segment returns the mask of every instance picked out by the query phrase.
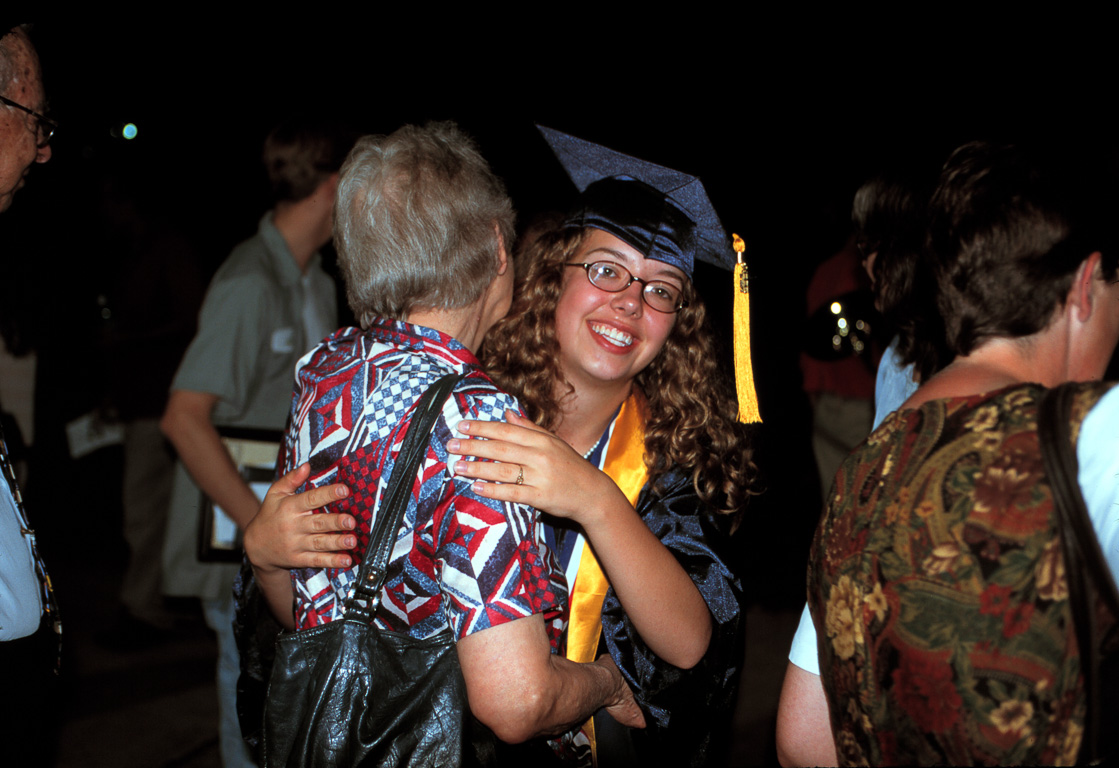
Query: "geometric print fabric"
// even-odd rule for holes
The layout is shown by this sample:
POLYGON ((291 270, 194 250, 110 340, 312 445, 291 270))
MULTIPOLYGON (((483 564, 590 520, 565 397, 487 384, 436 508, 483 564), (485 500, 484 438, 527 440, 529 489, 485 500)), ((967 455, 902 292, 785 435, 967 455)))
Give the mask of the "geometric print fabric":
POLYGON ((426 389, 446 373, 464 374, 438 417, 425 455, 413 484, 405 518, 392 551, 375 623, 381 628, 426 639, 450 625, 456 638, 535 613, 543 613, 553 647, 558 643, 565 618, 567 592, 564 577, 542 539, 533 508, 476 496, 468 480, 450 476, 445 446, 461 419, 503 420, 505 409, 521 412, 515 399, 497 389, 481 370, 474 354, 453 339, 431 329, 378 317, 366 331, 350 328, 337 331, 299 361, 290 423, 283 453, 284 472, 309 460, 312 475, 301 490, 341 481, 350 487, 351 494, 324 511, 350 513, 357 519, 355 565, 348 569, 304 569, 292 571, 298 629, 308 628, 339 619, 352 588, 378 507, 416 403, 426 389))

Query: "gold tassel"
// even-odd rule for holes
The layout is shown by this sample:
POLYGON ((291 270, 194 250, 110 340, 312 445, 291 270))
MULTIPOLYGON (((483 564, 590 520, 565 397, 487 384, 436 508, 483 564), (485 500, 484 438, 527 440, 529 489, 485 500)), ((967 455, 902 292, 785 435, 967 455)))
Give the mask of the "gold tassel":
POLYGON ((762 423, 755 386, 751 358, 750 331, 750 307, 747 265, 744 260, 745 243, 739 235, 733 234, 733 246, 737 256, 737 263, 734 270, 735 289, 734 308, 734 352, 738 406, 738 421, 742 423, 762 423))

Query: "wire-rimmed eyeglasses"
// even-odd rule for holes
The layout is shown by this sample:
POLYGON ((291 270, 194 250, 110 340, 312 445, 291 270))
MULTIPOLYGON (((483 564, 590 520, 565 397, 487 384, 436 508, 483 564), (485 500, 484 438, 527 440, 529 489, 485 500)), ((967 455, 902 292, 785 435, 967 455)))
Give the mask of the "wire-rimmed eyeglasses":
POLYGON ((41 149, 48 145, 58 127, 58 123, 43 115, 19 103, 2 96, 0 96, 0 102, 13 108, 21 110, 30 115, 36 119, 36 137, 37 147, 41 149))
POLYGON ((623 291, 636 281, 642 286, 642 298, 645 304, 655 311, 666 313, 674 313, 687 306, 688 302, 683 296, 680 288, 673 284, 658 280, 646 280, 636 277, 625 267, 610 261, 599 261, 591 263, 568 262, 564 265, 583 268, 591 284, 604 291, 614 293, 623 291))

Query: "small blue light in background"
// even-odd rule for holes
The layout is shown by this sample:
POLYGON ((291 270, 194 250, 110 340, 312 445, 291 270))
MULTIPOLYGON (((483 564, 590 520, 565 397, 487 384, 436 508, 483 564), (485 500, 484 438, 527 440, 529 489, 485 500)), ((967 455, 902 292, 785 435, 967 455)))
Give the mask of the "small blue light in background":
POLYGON ((125 139, 130 140, 136 137, 138 133, 137 126, 133 123, 128 123, 123 126, 122 134, 125 139))

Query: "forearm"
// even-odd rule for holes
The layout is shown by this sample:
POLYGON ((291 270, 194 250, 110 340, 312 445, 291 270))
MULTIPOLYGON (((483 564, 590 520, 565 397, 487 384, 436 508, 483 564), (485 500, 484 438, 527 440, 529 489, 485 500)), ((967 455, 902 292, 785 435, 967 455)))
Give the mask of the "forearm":
POLYGON ((599 561, 626 614, 646 645, 661 659, 681 668, 693 667, 706 653, 712 633, 711 614, 698 589, 673 555, 647 527, 619 490, 604 497, 604 504, 594 515, 585 517, 584 529, 599 561))
POLYGON ((275 569, 263 569, 253 565, 253 571, 257 586, 263 596, 271 612, 276 619, 288 631, 295 629, 294 611, 294 599, 290 571, 275 569))
POLYGON ((644 727, 644 719, 627 685, 608 655, 591 664, 579 664, 550 653, 542 617, 534 615, 480 631, 459 640, 457 647, 472 713, 503 741, 517 743, 535 737, 561 733, 584 722, 595 712, 605 707, 617 721, 630 727, 644 727))
POLYGON ((192 392, 174 391, 161 423, 161 429, 174 446, 185 467, 198 487, 230 516, 243 531, 256 512, 260 503, 239 474, 210 419, 209 412, 205 405, 208 400, 211 409, 216 398, 192 392))
MULTIPOLYGON (((243 543, 245 554, 252 566, 256 583, 272 614, 285 629, 291 630, 295 629, 294 610, 294 597, 290 573, 285 564, 272 562, 271 551, 268 546, 268 530, 266 524, 276 518, 268 508, 270 502, 276 507, 277 498, 272 497, 270 488, 270 496, 257 514, 246 528, 243 543)), ((277 482, 281 484, 286 477, 277 482)))
POLYGON ((616 667, 608 666, 604 662, 576 663, 554 653, 549 658, 548 682, 538 688, 536 701, 525 710, 534 716, 524 723, 531 736, 552 736, 565 732, 582 724, 592 717, 595 712, 610 705, 620 698, 619 686, 625 685, 616 667))

